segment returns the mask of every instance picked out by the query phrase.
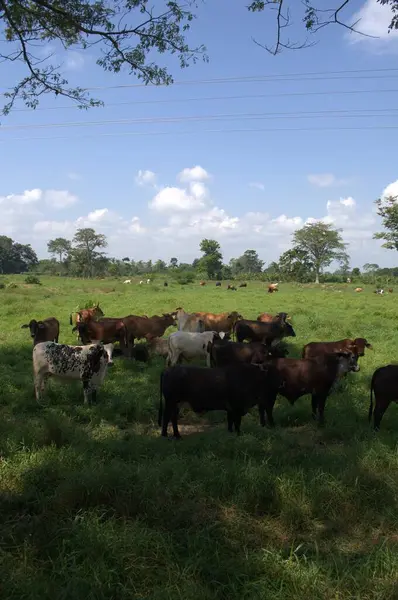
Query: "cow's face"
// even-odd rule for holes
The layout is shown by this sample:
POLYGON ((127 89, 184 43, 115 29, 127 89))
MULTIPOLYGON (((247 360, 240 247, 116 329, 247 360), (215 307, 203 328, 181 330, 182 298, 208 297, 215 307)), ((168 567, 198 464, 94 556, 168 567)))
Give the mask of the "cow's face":
POLYGON ((113 360, 113 358, 114 344, 110 343, 109 344, 105 344, 103 347, 107 355, 108 361, 107 363, 109 368, 114 365, 113 360))
POLYGON ((364 338, 356 338, 354 341, 357 352, 359 356, 364 356, 365 352, 365 347, 369 349, 373 349, 372 345, 364 338))
POLYGON ((35 337, 37 333, 40 329, 44 329, 45 327, 44 323, 40 321, 38 323, 37 321, 33 319, 27 324, 22 325, 21 328, 29 328, 30 332, 30 336, 33 338, 35 337))
POLYGON ((287 322, 284 322, 284 335, 287 337, 296 337, 295 331, 294 330, 291 324, 287 322))
POLYGON ((87 324, 79 322, 72 330, 72 334, 73 333, 78 330, 78 336, 83 344, 90 344, 91 342, 90 336, 89 336, 87 324))
POLYGON ((235 322, 243 318, 237 311, 234 311, 230 313, 227 318, 233 323, 237 323, 235 322))
POLYGON ((358 354, 351 352, 344 351, 346 352, 337 352, 336 355, 338 357, 339 361, 338 375, 341 376, 346 373, 351 371, 356 372, 360 371, 360 367, 358 363, 358 354))

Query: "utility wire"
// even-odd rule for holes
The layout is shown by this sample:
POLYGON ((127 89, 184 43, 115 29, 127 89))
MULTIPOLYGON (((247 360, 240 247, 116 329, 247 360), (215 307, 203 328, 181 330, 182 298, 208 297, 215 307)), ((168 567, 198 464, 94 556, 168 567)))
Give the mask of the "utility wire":
POLYGON ((7 131, 11 130, 30 129, 48 129, 70 127, 85 127, 109 125, 144 124, 169 123, 191 122, 193 121, 200 122, 214 120, 252 120, 275 119, 330 118, 357 118, 394 117, 398 116, 398 108, 388 108, 386 109, 350 109, 315 111, 302 111, 254 113, 239 113, 203 115, 187 115, 166 117, 150 117, 119 119, 114 120, 80 121, 59 123, 37 124, 28 124, 5 126, 0 129, 7 131))
POLYGON ((73 140, 85 138, 100 137, 115 137, 138 136, 189 135, 196 135, 199 133, 253 133, 279 132, 303 132, 346 131, 397 130, 398 126, 387 125, 383 126, 336 127, 296 128, 251 128, 242 129, 238 128, 230 129, 206 129, 182 131, 166 131, 144 132, 96 133, 74 136, 57 136, 35 137, 30 136, 24 137, 16 137, 8 138, 0 142, 4 144, 14 141, 60 140, 73 140))
MULTIPOLYGON (((285 92, 266 94, 243 95, 199 97, 182 98, 178 98, 158 100, 145 100, 108 103, 104 106, 96 107, 96 110, 110 107, 123 106, 157 104, 187 103, 194 102, 229 100, 264 99, 264 98, 283 97, 319 96, 368 94, 391 93, 398 93, 398 88, 396 89, 351 90, 308 92, 285 92)), ((67 105, 47 107, 37 107, 34 111, 35 113, 39 111, 66 110, 70 109, 79 110, 78 104, 67 105)), ((13 108, 12 112, 33 112, 31 108, 13 108)))

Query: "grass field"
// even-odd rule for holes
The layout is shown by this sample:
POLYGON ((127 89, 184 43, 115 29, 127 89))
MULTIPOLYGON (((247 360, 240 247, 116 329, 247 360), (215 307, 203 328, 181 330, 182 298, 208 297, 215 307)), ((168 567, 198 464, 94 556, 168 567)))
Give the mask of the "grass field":
POLYGON ((16 276, 17 288, 0 290, 0 597, 5 600, 134 600, 313 600, 392 600, 398 598, 398 409, 392 404, 388 410, 376 435, 368 427, 369 384, 374 368, 397 360, 397 311, 395 295, 379 297, 369 291, 355 295, 353 286, 327 289, 282 285, 279 294, 267 295, 264 284, 251 284, 235 293, 209 286, 124 285, 114 280, 84 281, 42 278, 43 286, 27 286, 16 276), (293 408, 280 397, 274 411, 276 430, 261 429, 256 410, 242 420, 242 437, 228 434, 223 412, 199 418, 186 410, 181 428, 183 443, 161 439, 157 421, 161 359, 150 367, 118 358, 99 393, 97 405, 84 407, 81 386, 48 382, 44 408, 36 404, 33 393, 30 337, 20 326, 32 318, 58 317, 61 324, 60 342, 77 343, 69 325, 69 313, 90 298, 99 300, 106 316, 157 314, 182 306, 187 310, 239 310, 245 317, 255 318, 260 311, 287 311, 292 317, 297 337, 289 338, 290 356, 298 356, 306 342, 364 336, 375 346, 360 362, 361 372, 349 374, 326 403, 326 427, 320 430, 311 420, 309 396, 300 399, 293 408))

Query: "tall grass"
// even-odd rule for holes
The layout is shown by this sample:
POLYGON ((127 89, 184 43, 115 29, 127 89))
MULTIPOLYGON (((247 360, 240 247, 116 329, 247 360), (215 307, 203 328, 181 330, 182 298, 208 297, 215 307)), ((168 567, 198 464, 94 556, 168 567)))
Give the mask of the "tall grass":
POLYGON ((397 445, 398 413, 391 405, 376 436, 367 424, 370 377, 376 367, 397 360, 396 307, 394 296, 377 297, 369 292, 354 295, 353 286, 325 288, 282 285, 279 294, 268 295, 264 284, 254 283, 235 292, 208 286, 124 285, 117 281, 85 281, 42 277, 42 286, 26 286, 22 278, 14 277, 17 287, 0 289, 0 591, 2 599, 167 600, 309 600, 390 600, 398 597, 398 464, 397 445), (198 418, 186 411, 180 427, 185 440, 181 443, 160 439, 156 423, 161 360, 149 367, 118 358, 98 396, 97 405, 83 406, 81 386, 49 382, 44 407, 38 406, 33 395, 30 337, 20 326, 32 318, 58 317, 61 323, 60 342, 77 343, 69 325, 69 313, 92 298, 98 299, 107 317, 134 314, 160 314, 181 305, 187 310, 238 310, 250 319, 265 311, 290 313, 298 337, 289 345, 292 356, 300 356, 302 345, 311 341, 363 336, 376 348, 361 360, 361 372, 349 375, 326 402, 326 427, 321 430, 311 421, 309 398, 301 398, 293 408, 281 397, 274 411, 277 427, 272 431, 260 428, 255 410, 243 420, 241 438, 228 434, 223 413, 198 418))

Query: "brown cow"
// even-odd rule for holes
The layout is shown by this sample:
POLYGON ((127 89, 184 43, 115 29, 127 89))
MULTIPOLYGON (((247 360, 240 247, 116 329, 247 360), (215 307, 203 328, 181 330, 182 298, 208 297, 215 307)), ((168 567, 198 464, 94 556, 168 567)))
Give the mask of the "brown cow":
POLYGON ((215 340, 209 343, 207 349, 210 355, 210 367, 221 367, 233 364, 260 364, 264 363, 267 357, 280 358, 285 357, 288 353, 287 348, 280 344, 273 347, 269 347, 259 342, 244 343, 234 342, 227 342, 215 340))
POLYGON ((358 287, 353 291, 360 293, 358 292, 363 292, 364 290, 364 288, 358 287))
POLYGON ((269 284, 268 289, 268 293, 273 293, 279 291, 278 288, 278 283, 272 283, 274 284, 269 284))
POLYGON ((40 321, 33 319, 27 324, 22 325, 21 328, 25 329, 26 328, 30 328, 30 335, 33 340, 33 346, 41 342, 51 341, 58 343, 59 335, 59 331, 60 327, 59 322, 56 318, 52 317, 40 321))
POLYGON ((274 427, 273 409, 278 393, 283 396, 293 405, 302 395, 312 394, 312 415, 314 419, 319 418, 319 423, 323 425, 325 403, 335 381, 343 374, 350 371, 358 372, 360 368, 357 362, 358 357, 350 352, 337 352, 333 354, 326 354, 315 359, 303 359, 281 358, 268 360, 274 370, 274 378, 279 381, 279 388, 276 392, 270 390, 264 403, 259 408, 261 426, 265 426, 264 409, 267 415, 269 426, 274 427))
POLYGON ((342 352, 346 351, 351 352, 359 357, 365 356, 365 348, 373 349, 372 345, 364 338, 345 339, 334 342, 312 342, 304 346, 302 354, 302 358, 310 359, 325 354, 331 354, 338 351, 342 352))
POLYGON ((204 322, 205 331, 212 331, 229 333, 234 329, 235 325, 238 320, 244 318, 238 312, 234 311, 230 312, 226 312, 217 314, 205 312, 197 312, 193 314, 200 318, 204 322))
POLYGON ((391 288, 389 288, 388 291, 389 293, 393 293, 393 289, 391 288))
POLYGON ((206 282, 204 281, 200 281, 200 286, 205 286, 206 284, 206 282))
POLYGON ((78 336, 81 340, 83 344, 88 344, 98 342, 102 342, 105 344, 119 342, 123 355, 129 350, 129 344, 127 328, 122 319, 104 318, 100 321, 90 320, 84 323, 78 322, 71 332, 78 331, 78 336))
POLYGON ((237 291, 237 290, 236 286, 235 286, 231 284, 230 283, 227 287, 227 290, 237 291))
POLYGON ((235 328, 236 338, 238 342, 244 342, 245 340, 262 342, 268 345, 274 345, 276 344, 285 337, 297 337, 291 324, 286 322, 287 321, 284 318, 265 323, 257 321, 244 319, 237 321, 235 328))
POLYGON ((273 315, 270 313, 262 313, 257 317, 257 321, 264 322, 271 322, 275 321, 279 319, 285 320, 289 320, 292 318, 286 313, 278 313, 277 315, 273 315))
POLYGON ((128 331, 129 343, 134 344, 134 340, 145 338, 149 341, 154 338, 163 336, 167 328, 176 324, 176 312, 172 313, 166 313, 161 316, 142 317, 131 315, 123 319, 128 331))
POLYGON ((91 319, 97 320, 104 315, 99 303, 91 308, 86 309, 82 309, 76 312, 70 314, 70 326, 75 322, 76 326, 80 322, 86 322, 91 319), (73 320, 73 315, 75 316, 73 320))
POLYGON ((379 431, 381 420, 384 414, 391 402, 398 403, 398 365, 394 364, 389 364, 375 370, 372 377, 370 388, 370 395, 369 422, 370 422, 373 414, 374 420, 373 426, 376 431, 379 431), (375 397, 375 403, 374 414, 373 412, 373 392, 375 397))

